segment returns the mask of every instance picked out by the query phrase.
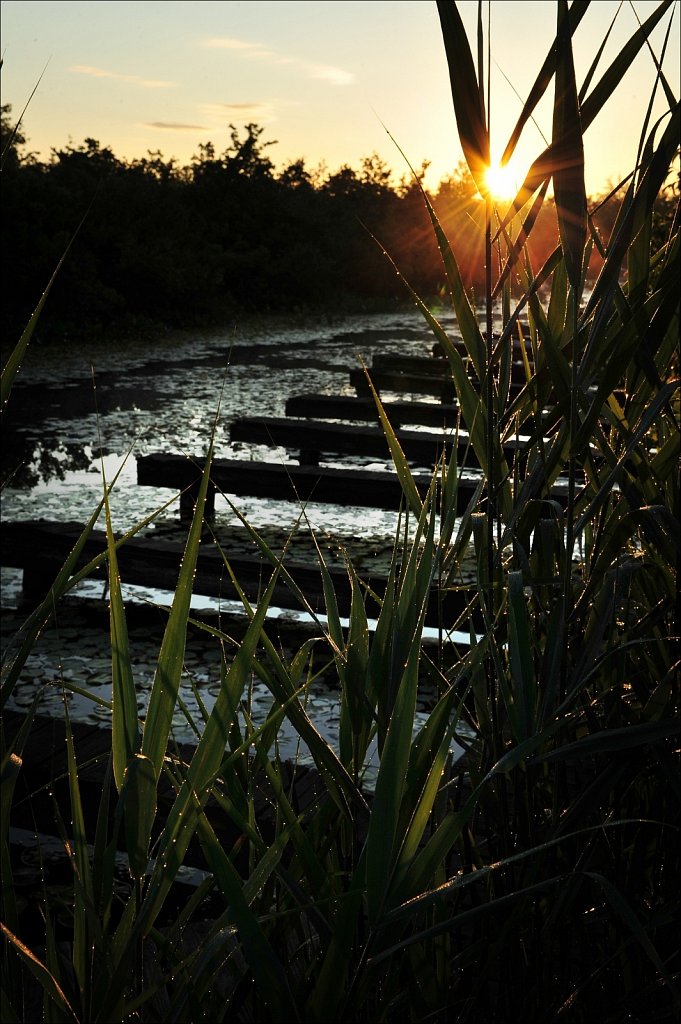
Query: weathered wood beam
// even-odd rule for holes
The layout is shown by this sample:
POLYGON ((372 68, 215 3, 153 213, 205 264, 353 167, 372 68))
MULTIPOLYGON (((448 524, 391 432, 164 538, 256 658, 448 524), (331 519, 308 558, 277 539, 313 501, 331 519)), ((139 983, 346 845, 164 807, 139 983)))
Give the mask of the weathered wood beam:
MULTIPOLYGON (((301 462, 305 455, 308 462, 315 461, 319 453, 325 452, 385 459, 390 457, 390 450, 382 427, 308 420, 295 420, 285 417, 245 417, 233 421, 230 427, 230 440, 295 449, 301 453, 301 462)), ((479 462, 466 433, 461 433, 457 438, 448 432, 398 429, 396 435, 406 458, 421 466, 434 466, 444 452, 448 458, 456 444, 458 465, 479 469, 479 462)), ((512 438, 504 444, 504 450, 509 457, 523 451, 525 444, 512 438)))
MULTIPOLYGON (((44 597, 83 529, 79 523, 60 523, 40 520, 6 523, 0 535, 1 565, 22 569, 24 574, 24 596, 35 600, 44 597)), ((173 591, 176 586, 185 543, 151 536, 130 538, 116 550, 122 582, 173 591)), ((271 601, 272 606, 304 612, 310 609, 319 614, 325 613, 325 597, 320 566, 312 561, 285 559, 284 566, 295 586, 291 586, 281 572, 271 601), (297 595, 296 586, 304 597, 304 601, 297 595)), ((221 553, 214 544, 206 544, 200 548, 193 586, 194 593, 226 600, 239 600, 221 553)), ((227 550, 225 554, 236 579, 250 601, 256 601, 265 590, 273 570, 269 561, 259 554, 250 555, 227 550)), ((472 592, 451 589, 441 592, 434 586, 427 610, 426 623, 433 626, 441 623, 450 628, 466 615, 472 592)), ((341 615, 349 615, 352 594, 350 580, 345 567, 329 563, 327 567, 341 615)), ((386 577, 377 571, 358 573, 366 588, 367 613, 371 617, 377 616, 386 585, 386 577)), ((82 568, 93 558, 106 550, 106 533, 99 529, 93 530, 84 547, 76 568, 82 568)), ((107 574, 107 563, 105 559, 92 576, 105 581, 107 574)))

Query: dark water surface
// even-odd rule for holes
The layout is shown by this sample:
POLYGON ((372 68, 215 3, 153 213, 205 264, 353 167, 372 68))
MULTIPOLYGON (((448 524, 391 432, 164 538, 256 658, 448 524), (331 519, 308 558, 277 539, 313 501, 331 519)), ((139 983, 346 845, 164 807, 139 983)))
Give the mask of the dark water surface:
MULTIPOLYGON (((265 319, 232 326, 227 330, 174 336, 152 342, 72 344, 31 349, 12 392, 3 429, 3 472, 2 515, 5 520, 45 519, 86 521, 102 495, 102 463, 108 481, 121 469, 111 502, 115 530, 127 530, 172 498, 171 490, 136 485, 136 456, 159 451, 199 455, 205 453, 214 423, 217 457, 296 461, 295 452, 229 442, 229 424, 240 415, 283 415, 287 397, 301 393, 353 394, 347 373, 379 352, 397 351, 406 355, 428 355, 434 341, 417 310, 405 313, 375 314, 308 322, 265 319)), ((61 678, 106 700, 110 695, 110 659, 106 618, 100 623, 74 605, 63 612, 56 628, 45 631, 28 663, 17 697, 17 705, 27 704, 37 685, 44 687, 44 706, 61 714, 61 678)), ((359 560, 390 544, 397 518, 390 512, 309 504, 307 511, 312 528, 322 537, 336 537, 359 560)), ((205 644, 189 642, 183 696, 192 712, 199 713, 191 685, 193 680, 208 708, 213 704, 219 675, 219 651, 205 644)), ((256 529, 285 536, 299 515, 294 503, 238 498, 235 503, 256 529)), ((160 639, 146 622, 130 629, 142 714, 147 699, 160 639)), ((311 716, 331 741, 337 737, 337 701, 322 682, 309 695, 311 716)), ((19 572, 2 569, 3 647, 18 623, 19 572)), ((70 696, 73 716, 106 723, 109 710, 77 696, 70 696)), ((244 531, 225 500, 217 496, 217 524, 237 539, 244 531)), ((257 720, 269 710, 271 700, 265 686, 256 684, 252 696, 257 720)), ((128 601, 163 602, 164 594, 128 587, 128 601)), ((178 523, 177 501, 161 515, 159 529, 178 523)), ((388 460, 355 462, 376 469, 392 469, 388 460)), ((102 600, 102 585, 90 583, 82 591, 102 600)), ((177 740, 188 738, 187 726, 177 714, 177 740)), ((197 597, 195 608, 212 606, 197 597)))
MULTIPOLYGON (((129 527, 169 498, 168 492, 135 486, 135 456, 159 451, 197 455, 206 451, 218 408, 216 456, 292 460, 284 450, 229 442, 229 425, 237 416, 283 415, 287 397, 300 393, 354 394, 347 373, 378 352, 394 351, 414 355, 428 355, 433 342, 417 311, 398 314, 357 316, 327 323, 250 322, 226 332, 176 336, 151 343, 141 341, 109 346, 100 340, 90 346, 80 343, 30 351, 10 399, 4 431, 4 475, 21 463, 3 497, 5 519, 28 519, 38 515, 55 519, 86 518, 101 496, 100 450, 105 454, 105 470, 109 478, 129 454, 113 503, 119 527, 129 527)), ((288 515, 259 501, 247 506, 258 522, 283 523, 288 515)), ((382 528, 392 520, 375 520, 382 528)), ((391 467, 388 458, 378 467, 391 467)), ((296 509, 289 509, 291 522, 296 509)))

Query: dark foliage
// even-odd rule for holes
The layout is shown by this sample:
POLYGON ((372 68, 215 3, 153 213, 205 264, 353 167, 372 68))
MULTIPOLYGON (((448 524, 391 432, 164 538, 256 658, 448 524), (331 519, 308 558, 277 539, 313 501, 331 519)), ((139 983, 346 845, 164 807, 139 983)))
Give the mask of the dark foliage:
MULTIPOLYGON (((41 319, 40 338, 161 324, 171 327, 217 322, 234 311, 298 311, 332 305, 335 310, 384 307, 407 300, 408 293, 374 239, 378 239, 417 291, 436 296, 444 274, 420 192, 414 183, 393 184, 391 172, 376 155, 364 159, 359 173, 347 166, 323 178, 310 172, 301 158, 275 173, 260 126, 249 124, 241 134, 232 126, 229 145, 221 155, 207 142, 186 168, 156 152, 126 163, 93 138, 54 151, 48 163, 24 153, 25 137, 13 131, 8 105, 2 111, 4 216, 2 226, 5 261, 2 298, 5 338, 18 336, 79 223, 85 218, 41 319)), ((475 207, 474 192, 458 170, 453 179, 466 199, 457 214, 471 223, 463 206, 475 207)))
MULTIPOLYGON (((403 276, 419 294, 436 298, 444 286, 442 266, 419 185, 407 177, 395 185, 390 168, 375 154, 363 159, 359 172, 346 165, 325 177, 310 172, 301 158, 276 173, 259 125, 247 124, 243 133, 230 125, 230 142, 220 155, 209 141, 185 168, 155 152, 126 163, 93 138, 55 150, 47 163, 25 152, 26 138, 12 126, 10 106, 2 107, 3 195, 2 243, 5 256, 2 290, 3 336, 10 342, 18 337, 77 227, 82 223, 42 316, 38 340, 78 334, 219 323, 234 312, 293 312, 332 307, 335 311, 385 308, 408 301, 408 291, 382 250, 387 251, 403 276)), ((483 288, 481 204, 466 168, 461 163, 430 198, 449 236, 457 239, 466 286, 477 291, 483 288)), ((556 243, 555 210, 548 202, 533 233, 533 255, 539 264, 556 243)), ((615 216, 610 203, 603 224, 615 216)))

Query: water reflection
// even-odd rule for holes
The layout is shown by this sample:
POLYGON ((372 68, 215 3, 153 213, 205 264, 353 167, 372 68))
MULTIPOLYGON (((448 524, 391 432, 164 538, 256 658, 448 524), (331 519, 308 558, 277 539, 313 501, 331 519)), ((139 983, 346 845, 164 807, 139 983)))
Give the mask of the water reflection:
POLYGON ((69 472, 89 470, 93 459, 91 446, 54 439, 47 439, 39 443, 22 433, 11 429, 3 432, 4 457, 2 461, 1 480, 3 489, 8 486, 24 491, 30 491, 39 484, 52 480, 64 481, 69 472))
MULTIPOLYGON (((161 399, 159 389, 125 380, 100 384, 89 381, 63 380, 32 384, 21 382, 14 387, 3 420, 2 486, 27 491, 49 481, 64 481, 68 473, 93 469, 95 452, 99 453, 98 430, 103 426, 105 435, 110 435, 110 424, 118 418, 133 424, 142 413, 153 413, 161 399)), ((107 447, 102 447, 102 454, 108 454, 107 447)))
MULTIPOLYGON (((18 685, 8 707, 17 710, 27 709, 33 702, 37 691, 40 695, 39 714, 62 717, 65 701, 72 720, 109 728, 111 724, 111 659, 109 635, 102 624, 103 602, 101 596, 86 603, 71 599, 60 608, 57 622, 43 630, 28 659, 18 685)), ((178 744, 194 742, 202 730, 202 707, 210 713, 220 692, 222 648, 217 642, 211 643, 204 633, 189 629, 181 683, 182 707, 178 704, 173 715, 171 738, 178 744)), ((140 719, 145 717, 167 614, 157 607, 137 605, 129 623, 129 640, 140 719)), ((340 712, 337 684, 332 672, 319 675, 300 699, 319 733, 336 751, 339 747, 340 712)), ((266 685, 254 675, 244 687, 243 699, 255 726, 261 726, 277 703, 266 685)), ((309 766, 315 764, 309 750, 286 717, 278 730, 277 743, 281 757, 309 766)), ((302 638, 290 623, 267 630, 275 640, 280 655, 289 661, 302 638)), ((23 617, 18 610, 4 613, 1 629, 5 654, 23 617)), ((425 687, 420 692, 414 723, 415 731, 425 724, 435 696, 425 687)), ((374 787, 379 762, 375 742, 369 750, 363 782, 369 790, 374 787)), ((206 620, 232 634, 230 620, 205 614, 206 620)), ((463 750, 456 742, 451 747, 457 757, 463 750)), ((241 729, 245 731, 246 719, 241 711, 239 719, 241 729)), ((328 660, 320 652, 318 669, 328 660)))
MULTIPOLYGON (((411 355, 424 355, 433 343, 416 312, 290 324, 272 320, 241 327, 235 331, 114 346, 65 346, 31 353, 13 390, 3 424, 3 515, 5 519, 87 520, 102 495, 99 453, 103 450, 108 481, 124 465, 111 500, 116 530, 129 529, 170 499, 171 490, 137 486, 134 455, 160 451, 202 456, 215 426, 216 455, 237 458, 288 459, 286 451, 229 445, 229 425, 236 416, 284 414, 287 397, 304 392, 338 394, 349 390, 349 370, 358 368, 360 356, 369 364, 375 353, 396 350, 411 355)), ((79 620, 60 620, 60 632, 44 633, 29 662, 16 698, 20 704, 42 687, 44 710, 62 713, 62 679, 106 698, 110 691, 110 662, 106 630, 79 620)), ((397 516, 389 511, 310 505, 305 508, 309 527, 331 543, 346 542, 359 564, 376 560, 377 537, 393 538, 397 516)), ((285 540, 301 512, 295 502, 236 499, 238 509, 257 530, 280 530, 285 540)), ((189 648, 182 694, 192 712, 199 713, 191 681, 197 685, 206 704, 211 705, 220 674, 205 649, 194 656, 189 648)), ((141 714, 144 708, 158 650, 147 633, 132 634, 141 714)), ((337 737, 338 699, 321 680, 308 705, 317 726, 333 743, 337 737)), ((103 705, 71 696, 74 714, 107 723, 108 713, 103 705)), ((218 497, 216 512, 219 527, 234 529, 239 521, 226 499, 218 497)), ((265 715, 272 701, 260 684, 254 681, 253 702, 265 715)), ((178 505, 169 507, 156 527, 162 532, 177 526, 178 505)), ((177 720, 178 738, 184 738, 186 723, 177 720)), ((9 589, 17 588, 16 573, 9 589)))

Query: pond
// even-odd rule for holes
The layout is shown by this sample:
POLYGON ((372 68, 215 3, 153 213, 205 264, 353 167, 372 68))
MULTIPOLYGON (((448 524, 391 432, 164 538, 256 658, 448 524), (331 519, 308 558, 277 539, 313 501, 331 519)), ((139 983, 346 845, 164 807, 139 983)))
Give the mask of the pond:
MULTIPOLYGON (((229 444, 229 425, 237 417, 247 415, 283 416, 286 398, 299 393, 354 394, 348 373, 381 351, 426 356, 434 343, 420 314, 416 311, 312 320, 265 318, 234 324, 227 330, 176 334, 151 342, 137 340, 110 346, 101 341, 31 348, 14 387, 3 427, 5 459, 2 510, 4 520, 44 519, 85 522, 102 496, 102 466, 109 481, 120 470, 112 499, 114 529, 127 530, 169 501, 172 491, 136 485, 136 456, 157 452, 203 455, 214 429, 216 455, 234 458, 295 461, 295 453, 249 444, 229 444)), ((61 714, 61 678, 104 699, 110 694, 107 616, 95 616, 72 601, 60 614, 55 627, 43 633, 27 666, 15 701, 20 707, 31 699, 36 686, 43 687, 45 709, 61 714)), ((347 546, 357 560, 391 544, 397 517, 391 512, 311 504, 306 508, 312 529, 347 546)), ((214 699, 219 676, 219 653, 195 638, 188 644, 183 695, 190 713, 199 715, 192 680, 209 709, 214 699)), ((286 537, 300 511, 293 503, 248 499, 233 499, 246 520, 269 537, 286 537)), ((146 622, 130 628, 141 712, 145 707, 160 639, 146 622)), ((308 710, 321 732, 334 743, 337 738, 337 699, 322 681, 311 688, 308 710)), ((20 620, 20 572, 2 569, 3 647, 20 620)), ((236 545, 245 531, 223 497, 217 496, 216 521, 236 545)), ((72 716, 107 723, 108 713, 105 707, 71 695, 72 716)), ((125 588, 129 606, 164 604, 168 595, 140 588, 125 588)), ((269 709, 268 692, 262 684, 254 684, 252 697, 256 720, 269 709)), ((154 528, 167 530, 178 523, 178 502, 170 504, 154 528)), ((88 583, 80 594, 102 602, 102 584, 88 583)), ((177 741, 188 739, 190 731, 179 713, 175 725, 177 741)), ((349 460, 374 469, 392 469, 388 460, 349 460)), ((195 598, 194 609, 215 610, 216 602, 195 598)), ((295 744, 295 737, 283 731, 282 740, 295 744)))

